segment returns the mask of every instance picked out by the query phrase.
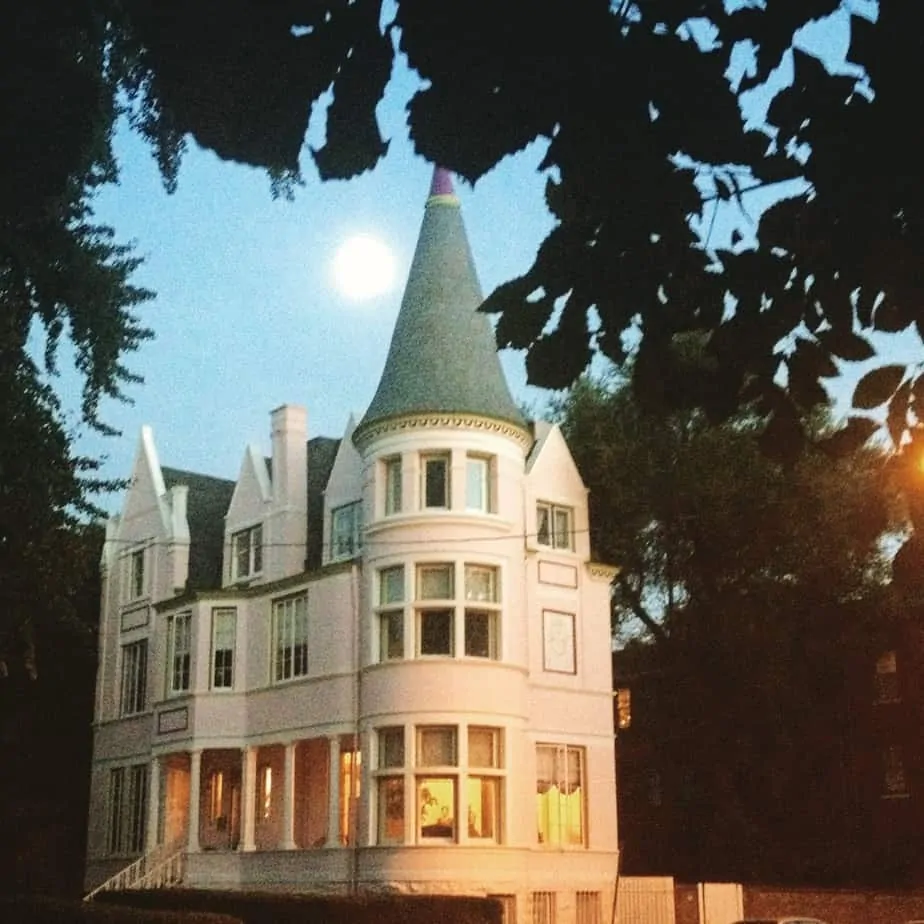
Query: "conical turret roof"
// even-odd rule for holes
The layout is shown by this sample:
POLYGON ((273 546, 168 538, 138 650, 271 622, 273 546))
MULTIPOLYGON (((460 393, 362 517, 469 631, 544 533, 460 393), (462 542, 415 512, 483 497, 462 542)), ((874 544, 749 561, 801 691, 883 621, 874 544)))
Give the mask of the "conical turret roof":
POLYGON ((525 427, 524 418, 514 403, 500 365, 493 329, 488 317, 476 310, 483 300, 459 206, 448 171, 436 167, 417 244, 383 372, 375 395, 356 433, 372 423, 408 415, 437 412, 475 414, 525 427))

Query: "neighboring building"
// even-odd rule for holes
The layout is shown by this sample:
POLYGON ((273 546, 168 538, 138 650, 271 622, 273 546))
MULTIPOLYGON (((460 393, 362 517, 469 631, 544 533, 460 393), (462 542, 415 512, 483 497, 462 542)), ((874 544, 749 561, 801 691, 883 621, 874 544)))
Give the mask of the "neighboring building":
POLYGON ((305 411, 289 404, 272 413, 272 458, 248 448, 236 483, 161 467, 150 430, 144 429, 122 513, 110 521, 103 556, 104 583, 86 884, 92 888, 140 856, 180 849, 186 853, 184 884, 199 887, 418 891, 504 896, 508 921, 595 924, 609 919, 618 866, 608 597, 614 569, 590 561, 587 493, 558 427, 524 421, 503 378, 488 317, 475 311, 482 298, 449 174, 437 169, 382 379, 365 417, 339 440, 307 439, 305 411))
MULTIPOLYGON (((790 812, 781 812, 768 798, 765 805, 773 826, 742 841, 727 818, 727 802, 703 800, 695 779, 697 768, 717 759, 708 745, 697 753, 684 724, 688 718, 674 719, 677 699, 690 687, 665 666, 672 662, 655 645, 636 643, 614 654, 614 721, 617 731, 617 785, 623 873, 633 876, 672 874, 687 879, 749 879, 765 883, 809 882, 820 885, 921 886, 924 882, 924 759, 924 633, 916 605, 897 602, 888 588, 876 599, 844 608, 840 638, 818 672, 840 677, 840 687, 817 705, 825 726, 821 742, 807 742, 803 760, 773 766, 777 748, 768 750, 765 761, 771 773, 760 776, 761 764, 751 764, 753 790, 770 795, 775 784, 790 812), (714 816, 726 838, 714 837, 703 851, 700 832, 690 819, 714 816), (773 852, 758 839, 771 834, 773 852)), ((736 763, 736 745, 730 738, 718 758, 730 766, 736 763)))

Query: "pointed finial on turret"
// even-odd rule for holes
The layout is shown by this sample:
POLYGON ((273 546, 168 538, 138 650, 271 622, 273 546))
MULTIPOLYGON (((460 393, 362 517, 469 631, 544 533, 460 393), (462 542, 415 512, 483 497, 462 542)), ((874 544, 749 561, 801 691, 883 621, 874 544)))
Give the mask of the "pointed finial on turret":
POLYGON ((436 165, 433 175, 428 200, 447 201, 456 202, 451 172, 445 168, 436 165))

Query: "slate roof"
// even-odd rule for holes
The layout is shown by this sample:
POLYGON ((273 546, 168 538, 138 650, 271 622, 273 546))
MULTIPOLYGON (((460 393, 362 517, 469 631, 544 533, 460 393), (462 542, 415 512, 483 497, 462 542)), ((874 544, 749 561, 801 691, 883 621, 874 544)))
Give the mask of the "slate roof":
MULTIPOLYGON (((215 589, 222 587, 222 563, 225 517, 230 504, 235 485, 233 481, 162 466, 162 473, 167 490, 176 485, 188 486, 187 515, 191 541, 187 591, 198 591, 215 589)), ((340 439, 317 437, 307 441, 307 517, 308 545, 305 566, 309 571, 321 567, 324 493, 340 443, 340 439)), ((267 459, 267 470, 271 475, 271 460, 267 459)))
POLYGON ((324 437, 316 437, 307 442, 307 473, 308 477, 307 490, 307 550, 305 566, 308 571, 320 568, 323 539, 323 525, 324 493, 340 443, 339 439, 324 437))
POLYGON ((224 536, 224 517, 228 510, 235 485, 234 481, 166 467, 161 468, 167 490, 178 484, 188 486, 187 515, 190 534, 189 576, 186 590, 191 591, 218 588, 222 582, 222 555, 224 536))
POLYGON ((448 172, 436 168, 416 248, 382 376, 376 393, 356 432, 372 422, 416 413, 439 412, 473 413, 525 426, 525 420, 512 398, 499 361, 493 329, 488 316, 477 311, 483 299, 460 210, 448 172))

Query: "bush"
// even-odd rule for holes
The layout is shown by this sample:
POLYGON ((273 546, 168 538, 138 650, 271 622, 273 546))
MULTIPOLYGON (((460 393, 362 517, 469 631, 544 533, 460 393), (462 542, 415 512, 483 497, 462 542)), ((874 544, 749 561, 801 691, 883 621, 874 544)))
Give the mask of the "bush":
POLYGON ((0 919, 6 924, 242 924, 241 920, 230 915, 201 911, 185 911, 178 909, 160 910, 113 904, 102 904, 95 902, 70 901, 34 896, 0 897, 0 919))
POLYGON ((205 890, 174 889, 162 890, 101 893, 96 898, 108 902, 129 904, 148 909, 177 909, 226 913, 240 919, 246 924, 502 924, 501 905, 494 899, 456 896, 389 895, 329 896, 303 894, 205 890))

